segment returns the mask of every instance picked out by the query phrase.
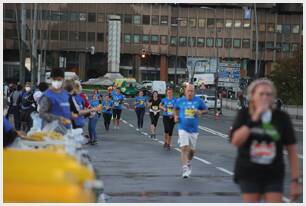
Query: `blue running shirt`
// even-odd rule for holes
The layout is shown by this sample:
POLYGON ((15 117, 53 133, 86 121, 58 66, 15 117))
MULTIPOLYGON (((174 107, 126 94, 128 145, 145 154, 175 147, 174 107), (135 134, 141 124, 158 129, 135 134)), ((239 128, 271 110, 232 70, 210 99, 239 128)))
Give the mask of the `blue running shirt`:
POLYGON ((176 102, 176 98, 172 98, 171 100, 166 97, 161 100, 161 104, 166 108, 166 113, 164 110, 163 115, 164 116, 173 116, 174 114, 174 110, 176 102))

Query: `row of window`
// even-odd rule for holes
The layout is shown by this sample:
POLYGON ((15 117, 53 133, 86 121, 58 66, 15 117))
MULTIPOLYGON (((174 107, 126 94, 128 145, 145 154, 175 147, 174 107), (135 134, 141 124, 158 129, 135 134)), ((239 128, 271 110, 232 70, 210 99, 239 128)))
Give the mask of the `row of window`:
MULTIPOLYGON (((171 22, 171 26, 190 27, 207 28, 235 28, 250 28, 251 24, 250 20, 231 19, 197 18, 175 17, 171 17, 170 24, 171 22)), ((62 12, 57 11, 41 10, 38 15, 42 20, 61 21, 68 21, 77 22, 75 21, 94 23, 96 22, 101 23, 105 23, 106 14, 102 13, 98 13, 62 12)), ((125 24, 146 25, 168 25, 169 17, 167 16, 150 15, 146 15, 116 14, 121 16, 122 20, 125 24)), ((265 24, 260 22, 259 27, 259 32, 266 32, 291 33, 300 33, 300 26, 296 24, 291 25, 289 24, 279 24, 269 23, 265 24)), ((5 13, 5 18, 14 19, 15 17, 14 11, 6 8, 5 13)), ((27 10, 27 19, 32 17, 31 10, 27 10)))
MULTIPOLYGON (((139 44, 157 44, 174 46, 185 47, 188 45, 190 47, 205 47, 205 46, 209 48, 214 47, 223 48, 250 48, 250 39, 231 38, 227 38, 197 37, 182 37, 170 36, 170 42, 167 35, 156 35, 124 34, 122 38, 125 44, 132 44, 130 43, 139 44)), ((46 30, 41 30, 41 32, 37 32, 37 38, 45 40, 49 39, 50 34, 50 40, 72 41, 91 42, 104 42, 105 37, 103 33, 87 32, 65 31, 51 31, 48 36, 48 33, 46 30)), ((259 47, 259 51, 266 49, 274 49, 280 52, 280 51, 287 52, 296 50, 299 44, 297 43, 292 43, 290 44, 286 42, 282 43, 278 42, 275 47, 273 41, 260 42, 261 41, 258 43, 259 47)), ((17 39, 17 30, 6 29, 4 35, 5 33, 5 38, 12 39, 17 39)), ((30 38, 30 30, 27 31, 26 39, 29 40, 30 38)), ((255 50, 255 42, 253 42, 253 50, 255 50)))

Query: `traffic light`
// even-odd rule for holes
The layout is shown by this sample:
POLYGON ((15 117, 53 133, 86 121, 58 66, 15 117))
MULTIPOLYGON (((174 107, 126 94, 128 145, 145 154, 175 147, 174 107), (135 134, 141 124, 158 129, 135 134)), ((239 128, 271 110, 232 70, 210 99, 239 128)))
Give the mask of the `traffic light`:
POLYGON ((145 58, 146 57, 146 53, 145 49, 142 49, 141 58, 145 58))

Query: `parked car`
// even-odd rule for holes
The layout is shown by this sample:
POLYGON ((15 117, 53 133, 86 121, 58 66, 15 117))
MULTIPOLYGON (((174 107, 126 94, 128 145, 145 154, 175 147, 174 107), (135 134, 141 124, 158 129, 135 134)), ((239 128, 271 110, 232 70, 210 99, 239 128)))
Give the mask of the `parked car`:
MULTIPOLYGON (((196 96, 200 97, 202 100, 203 98, 203 100, 205 104, 208 108, 209 109, 214 109, 215 105, 215 96, 205 95, 207 94, 196 94, 196 96)), ((217 99, 217 109, 221 109, 221 103, 220 99, 217 99)))

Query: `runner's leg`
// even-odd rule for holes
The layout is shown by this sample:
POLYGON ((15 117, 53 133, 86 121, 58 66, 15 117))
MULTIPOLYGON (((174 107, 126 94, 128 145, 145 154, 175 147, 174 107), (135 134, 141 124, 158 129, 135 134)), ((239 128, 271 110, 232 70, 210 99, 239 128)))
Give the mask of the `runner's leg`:
POLYGON ((143 124, 145 112, 145 108, 141 108, 140 119, 140 127, 143 128, 143 124))

